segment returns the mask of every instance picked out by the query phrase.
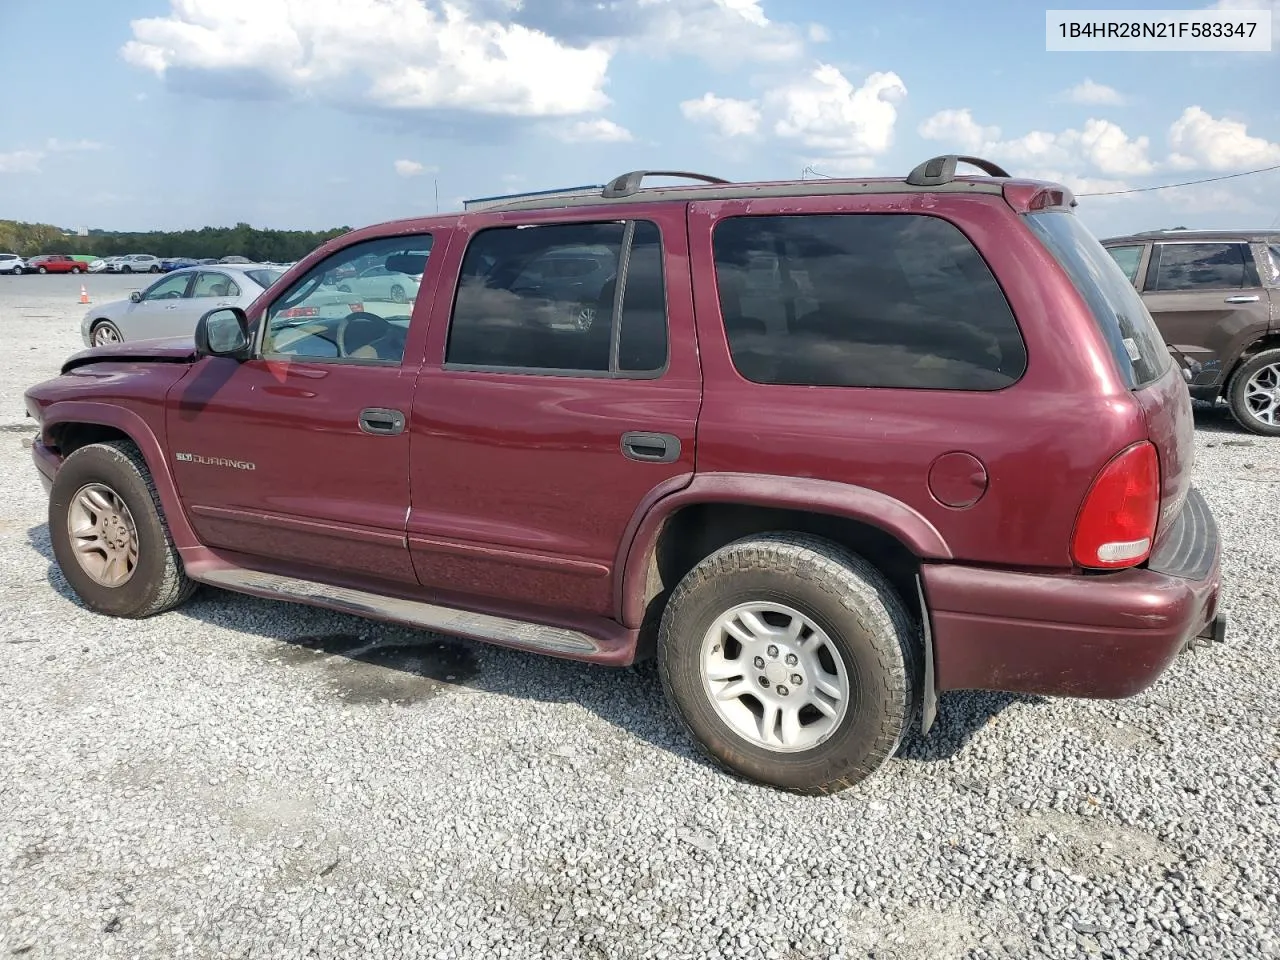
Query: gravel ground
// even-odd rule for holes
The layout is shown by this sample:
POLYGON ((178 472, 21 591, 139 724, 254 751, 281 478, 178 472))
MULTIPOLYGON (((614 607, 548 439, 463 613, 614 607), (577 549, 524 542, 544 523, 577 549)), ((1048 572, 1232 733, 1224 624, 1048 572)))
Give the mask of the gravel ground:
MULTIPOLYGON (((1198 411, 1198 477, 1224 532, 1233 629, 1227 645, 1184 656, 1150 692, 1126 702, 1071 702, 970 694, 944 696, 938 727, 862 788, 824 799, 797 798, 733 780, 696 758, 664 707, 655 671, 593 668, 380 625, 311 609, 206 590, 184 610, 136 624, 89 615, 51 564, 43 496, 26 451, 20 394, 78 346, 79 284, 59 277, 0 278, 0 471, 13 482, 0 510, 0 729, 0 955, 27 957, 522 957, 878 957, 1280 957, 1280 740, 1273 688, 1280 606, 1280 442, 1241 434, 1222 411, 1198 411)), ((91 276, 94 297, 123 294, 137 282, 91 276)))

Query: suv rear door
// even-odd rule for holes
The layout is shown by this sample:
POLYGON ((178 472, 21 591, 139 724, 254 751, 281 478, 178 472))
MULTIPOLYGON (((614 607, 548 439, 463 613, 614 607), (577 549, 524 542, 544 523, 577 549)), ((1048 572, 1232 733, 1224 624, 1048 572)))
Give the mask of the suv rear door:
POLYGON ((1201 365, 1192 387, 1219 385, 1244 347, 1267 330, 1270 318, 1269 292, 1264 288, 1250 247, 1247 242, 1163 240, 1153 244, 1141 288, 1142 298, 1166 342, 1183 355, 1201 365))
POLYGON ((409 546, 420 583, 436 594, 464 595, 493 604, 547 605, 579 615, 613 616, 616 608, 615 583, 622 575, 620 548, 641 508, 693 479, 695 431, 703 387, 693 325, 684 206, 667 204, 643 207, 624 222, 616 210, 472 216, 460 227, 448 255, 445 276, 460 278, 456 295, 438 297, 411 417, 409 546), (581 289, 526 283, 552 261, 568 257, 603 258, 613 270, 583 277, 581 289))

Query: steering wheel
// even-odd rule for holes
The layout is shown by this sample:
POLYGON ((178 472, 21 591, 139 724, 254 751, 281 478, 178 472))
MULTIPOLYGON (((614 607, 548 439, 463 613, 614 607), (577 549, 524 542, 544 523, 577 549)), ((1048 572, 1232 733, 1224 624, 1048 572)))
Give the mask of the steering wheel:
POLYGON ((367 332, 362 340, 357 343, 354 349, 369 345, 396 331, 394 326, 383 317, 364 311, 357 311, 350 314, 339 323, 335 335, 339 356, 345 357, 352 355, 347 345, 347 339, 354 325, 357 329, 364 327, 367 332))

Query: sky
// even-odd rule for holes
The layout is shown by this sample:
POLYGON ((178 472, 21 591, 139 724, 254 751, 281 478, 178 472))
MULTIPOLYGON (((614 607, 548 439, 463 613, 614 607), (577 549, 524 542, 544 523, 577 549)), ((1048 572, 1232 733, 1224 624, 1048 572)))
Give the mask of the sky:
MULTIPOLYGON (((1058 180, 1081 195, 1078 213, 1098 236, 1165 227, 1280 227, 1280 170, 1193 187, 1106 197, 1082 196, 1219 176, 1280 163, 1280 0, 1199 0, 1202 6, 1273 10, 1275 39, 1271 53, 1045 52, 1045 5, 1018 0, 987 0, 986 5, 808 0, 465 0, 0 0, 0 127, 0 218, 117 230, 181 229, 246 222, 261 228, 320 229, 458 210, 464 198, 600 183, 634 168, 695 170, 737 181, 847 175, 903 176, 920 161, 941 153, 976 153, 1019 175, 1058 180)), ((1154 5, 1094 1, 1081 7, 1129 9, 1154 5)))

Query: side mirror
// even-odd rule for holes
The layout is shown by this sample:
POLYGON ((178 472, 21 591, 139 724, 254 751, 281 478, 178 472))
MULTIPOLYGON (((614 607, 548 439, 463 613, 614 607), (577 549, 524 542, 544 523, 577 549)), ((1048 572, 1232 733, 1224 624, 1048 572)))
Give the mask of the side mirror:
POLYGON ((208 312, 201 317, 196 327, 194 338, 197 355, 202 357, 211 356, 242 360, 247 359, 249 354, 248 322, 245 312, 239 308, 218 308, 208 312))
POLYGON ((130 297, 130 301, 135 304, 141 302, 142 298, 142 292, 136 290, 131 292, 130 297))

